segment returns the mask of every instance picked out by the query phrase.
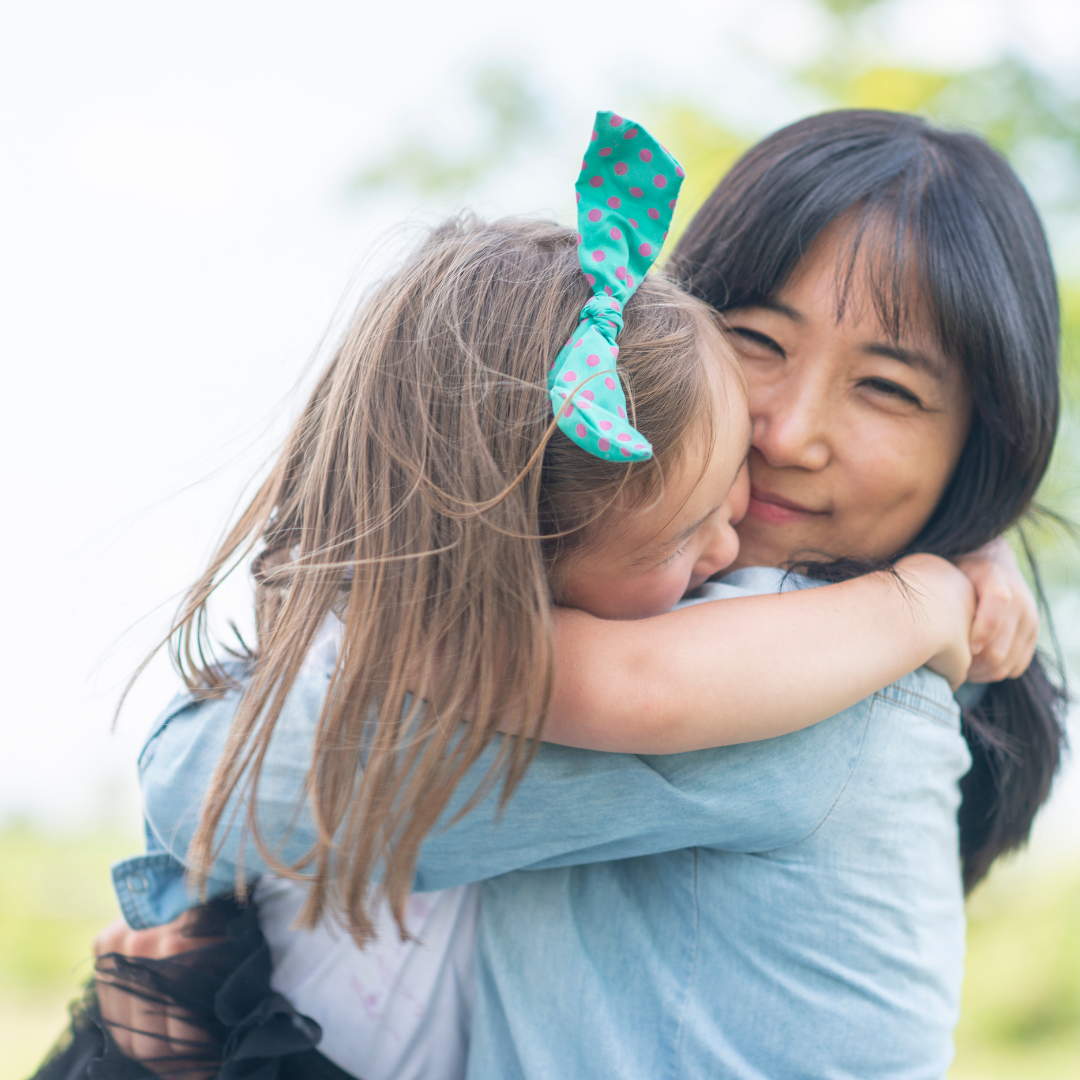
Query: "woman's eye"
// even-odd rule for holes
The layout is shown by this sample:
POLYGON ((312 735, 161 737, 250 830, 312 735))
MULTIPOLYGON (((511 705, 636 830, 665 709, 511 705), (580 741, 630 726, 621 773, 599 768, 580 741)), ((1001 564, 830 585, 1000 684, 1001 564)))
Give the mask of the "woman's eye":
POLYGON ((921 400, 907 388, 889 380, 877 378, 863 379, 861 385, 880 393, 888 395, 921 408, 922 404, 921 400))
POLYGON ((731 326, 728 331, 738 339, 737 346, 742 346, 745 351, 746 346, 760 350, 764 350, 783 359, 786 355, 784 350, 775 340, 760 332, 746 327, 731 326))

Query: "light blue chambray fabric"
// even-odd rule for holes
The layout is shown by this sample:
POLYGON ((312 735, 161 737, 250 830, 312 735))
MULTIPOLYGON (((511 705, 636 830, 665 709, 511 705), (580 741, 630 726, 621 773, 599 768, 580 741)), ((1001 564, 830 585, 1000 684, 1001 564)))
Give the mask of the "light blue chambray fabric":
MULTIPOLYGON (((484 878, 478 961, 479 983, 469 1062, 470 1080, 569 1077, 919 1080, 943 1077, 950 1061, 962 973, 964 921, 957 834, 958 781, 970 765, 955 703, 944 680, 921 670, 813 728, 766 742, 665 757, 609 755, 545 745, 500 819, 494 794, 456 825, 432 832, 421 852, 416 888, 425 891, 484 878)), ((167 921, 191 901, 176 880, 208 777, 221 751, 239 695, 199 705, 180 699, 163 715, 140 760, 146 813, 157 863, 117 866, 115 876, 124 911, 135 926, 167 921)), ((282 854, 295 858, 310 843, 311 823, 296 807, 326 680, 308 679, 295 690, 282 717, 260 789, 259 817, 268 838, 289 834, 282 854)), ((234 828, 213 871, 212 892, 232 889, 238 850, 234 828)), ((777 572, 736 578, 743 589, 712 589, 702 599, 776 589, 777 572)), ((488 754, 458 791, 448 819, 491 763, 488 754)), ((256 875, 261 865, 249 842, 244 865, 256 875)))

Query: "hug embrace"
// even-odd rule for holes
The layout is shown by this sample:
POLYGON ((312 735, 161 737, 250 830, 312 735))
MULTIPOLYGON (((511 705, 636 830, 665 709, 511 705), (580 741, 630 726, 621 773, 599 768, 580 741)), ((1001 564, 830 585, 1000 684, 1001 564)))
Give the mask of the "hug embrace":
POLYGON ((98 938, 96 977, 40 1080, 155 1077, 404 1080, 547 1078, 944 1078, 951 1059, 964 956, 964 898, 1000 856, 1024 843, 1060 762, 1064 691, 1035 654, 1038 610, 1002 534, 1022 518, 1047 467, 1058 422, 1058 310, 1054 273, 1036 209, 1007 163, 982 141, 896 112, 838 111, 796 122, 748 150, 698 211, 660 272, 651 272, 676 204, 684 170, 644 128, 614 113, 598 113, 578 179, 577 229, 526 219, 447 221, 364 298, 264 483, 187 597, 169 641, 188 688, 158 718, 140 759, 148 851, 113 868, 123 919, 98 938), (258 642, 222 661, 207 633, 209 607, 224 576, 252 565, 258 642))

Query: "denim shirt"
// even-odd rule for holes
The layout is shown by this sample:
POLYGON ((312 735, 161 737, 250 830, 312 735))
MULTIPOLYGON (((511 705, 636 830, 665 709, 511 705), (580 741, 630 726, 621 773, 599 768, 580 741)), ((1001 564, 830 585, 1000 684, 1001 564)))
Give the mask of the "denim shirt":
MULTIPOLYGON (((432 831, 420 853, 416 889, 423 891, 484 879, 479 930, 477 999, 467 1075, 475 1080, 580 1076, 631 1078, 941 1078, 950 1063, 962 974, 964 922, 956 817, 960 779, 970 766, 955 703, 944 680, 920 670, 821 724, 774 740, 668 757, 603 754, 545 744, 501 816, 495 792, 458 823, 432 831)), ((208 779, 224 745, 240 693, 198 705, 182 697, 163 715, 140 760, 151 851, 113 872, 124 913, 135 927, 168 921, 192 902, 178 876, 208 779)), ((312 842, 311 819, 297 811, 326 680, 309 678, 295 688, 281 716, 259 787, 259 826, 285 858, 297 858, 312 842)), ((240 827, 228 831, 211 877, 211 893, 234 887, 240 827)), ((492 762, 494 746, 474 766, 446 811, 448 822, 492 762)), ((243 847, 247 874, 262 868, 253 843, 243 847)))

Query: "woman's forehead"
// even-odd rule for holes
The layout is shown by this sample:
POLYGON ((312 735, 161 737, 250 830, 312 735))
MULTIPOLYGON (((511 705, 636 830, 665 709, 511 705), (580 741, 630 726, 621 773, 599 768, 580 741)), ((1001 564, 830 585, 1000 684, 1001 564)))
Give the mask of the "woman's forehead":
POLYGON ((828 225, 816 238, 790 276, 765 306, 783 311, 796 321, 803 313, 799 302, 830 310, 837 327, 858 325, 861 331, 874 333, 901 351, 918 352, 931 359, 938 375, 950 359, 941 343, 933 300, 915 241, 888 228, 887 222, 842 218, 828 225))

